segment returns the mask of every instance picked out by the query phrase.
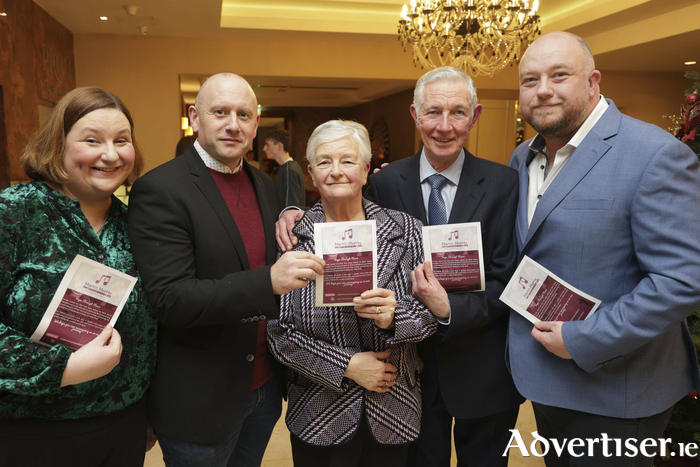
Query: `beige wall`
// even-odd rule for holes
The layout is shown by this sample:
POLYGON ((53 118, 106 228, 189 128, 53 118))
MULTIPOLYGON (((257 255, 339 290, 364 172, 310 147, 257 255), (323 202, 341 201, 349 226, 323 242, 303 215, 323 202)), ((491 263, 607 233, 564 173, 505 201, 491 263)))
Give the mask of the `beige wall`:
POLYGON ((413 100, 413 90, 408 90, 350 108, 352 117, 370 129, 376 118, 383 118, 387 126, 389 137, 389 162, 413 156, 415 152, 414 143, 415 125, 409 110, 413 100))
POLYGON ((18 0, 8 1, 0 0, 0 10, 6 12, 8 16, 0 16, 0 107, 0 189, 15 182, 28 180, 19 160, 20 155, 32 134, 38 130, 40 120, 39 99, 54 103, 75 87, 75 81, 72 33, 31 0, 18 0))
POLYGON ((659 126, 665 129, 669 126, 669 120, 663 119, 661 115, 679 114, 679 109, 684 100, 684 92, 693 82, 679 73, 650 73, 602 71, 602 79, 600 84, 601 92, 606 98, 613 99, 622 113, 659 126))
MULTIPOLYGON (((170 159, 180 135, 180 104, 178 75, 182 73, 198 73, 207 74, 226 70, 245 75, 338 77, 404 79, 416 79, 424 72, 419 68, 414 68, 410 57, 396 42, 389 45, 358 43, 309 42, 226 39, 203 39, 132 36, 78 35, 74 37, 77 86, 94 85, 101 86, 115 93, 126 103, 134 117, 138 139, 146 157, 146 169, 150 169, 170 159)), ((514 69, 509 69, 492 79, 477 79, 477 85, 486 88, 498 88, 515 81, 514 69)))
MULTIPOLYGON (((74 37, 77 86, 95 85, 104 87, 122 98, 133 114, 138 138, 146 158, 146 170, 150 169, 170 159, 180 135, 180 113, 179 74, 208 74, 226 70, 245 75, 336 77, 403 79, 416 79, 425 71, 413 67, 411 57, 397 44, 386 44, 248 40, 234 39, 203 39, 132 36, 78 35, 74 37)), ((602 90, 605 96, 614 99, 626 114, 666 127, 661 114, 677 112, 689 81, 673 73, 642 74, 638 73, 603 72, 602 90)), ((511 66, 493 78, 478 77, 475 81, 479 89, 518 89, 517 68, 511 66)), ((406 120, 398 125, 404 128, 410 127, 405 95, 385 104, 395 118, 406 120)), ((390 127, 392 159, 404 153, 413 154, 409 144, 404 148, 393 139, 404 130, 394 131, 390 127)), ((406 141, 413 139, 413 134, 405 134, 406 141)))

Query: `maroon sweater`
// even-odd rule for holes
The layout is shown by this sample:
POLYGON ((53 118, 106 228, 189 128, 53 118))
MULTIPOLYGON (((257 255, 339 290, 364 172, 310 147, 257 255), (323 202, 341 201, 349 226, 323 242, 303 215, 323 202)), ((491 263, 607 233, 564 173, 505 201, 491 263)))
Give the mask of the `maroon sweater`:
MULTIPOLYGON (((225 174, 209 169, 233 217, 244 243, 249 263, 251 269, 255 269, 266 265, 266 256, 265 233, 259 206, 253 184, 247 173, 242 169, 234 174, 225 174)), ((268 349, 266 337, 267 320, 260 320, 258 324, 257 346, 251 387, 251 391, 263 386, 273 375, 273 370, 268 357, 268 349)))

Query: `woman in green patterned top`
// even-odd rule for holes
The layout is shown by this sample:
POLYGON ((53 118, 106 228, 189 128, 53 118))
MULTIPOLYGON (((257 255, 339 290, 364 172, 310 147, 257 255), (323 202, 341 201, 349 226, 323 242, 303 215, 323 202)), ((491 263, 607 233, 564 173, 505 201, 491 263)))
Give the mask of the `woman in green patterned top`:
POLYGON ((156 319, 148 303, 140 279, 132 291, 114 328, 108 327, 92 341, 74 352, 62 344, 44 348, 30 340, 69 265, 78 254, 138 278, 127 235, 126 206, 113 195, 117 188, 134 180, 142 168, 143 160, 135 141, 131 116, 117 97, 97 87, 74 89, 60 100, 44 125, 31 139, 22 156, 25 171, 34 181, 4 189, 0 196, 0 465, 25 466, 142 466, 146 448, 147 428, 144 394, 150 383, 155 365, 156 319))

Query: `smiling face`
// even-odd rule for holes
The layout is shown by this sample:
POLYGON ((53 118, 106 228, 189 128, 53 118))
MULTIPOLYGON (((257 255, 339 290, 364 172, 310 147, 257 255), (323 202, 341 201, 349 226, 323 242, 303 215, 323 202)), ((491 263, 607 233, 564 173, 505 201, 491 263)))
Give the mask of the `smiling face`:
POLYGON ((348 136, 335 141, 319 145, 312 162, 308 167, 314 186, 320 191, 322 202, 345 202, 349 203, 361 202, 361 188, 367 181, 370 164, 363 164, 356 143, 348 136))
POLYGON ((257 101, 254 94, 246 81, 236 75, 224 74, 211 76, 201 89, 195 106, 191 106, 189 110, 189 116, 192 123, 193 130, 198 133, 197 139, 204 150, 211 156, 233 169, 237 168, 241 159, 250 148, 257 131, 259 120, 257 113, 257 101))
POLYGON ((526 121, 546 139, 560 140, 565 144, 577 131, 598 103, 599 92, 600 72, 594 70, 593 60, 574 36, 562 33, 553 33, 536 40, 526 52, 520 64, 520 100, 521 110, 526 121))
POLYGON ((84 201, 106 201, 124 182, 133 169, 135 157, 130 124, 124 114, 120 110, 107 108, 92 111, 76 122, 66 136, 66 145, 62 163, 70 180, 62 186, 64 194, 73 199, 84 201))
POLYGON ((420 110, 416 109, 415 105, 411 105, 411 114, 423 140, 426 157, 431 164, 437 171, 441 171, 449 167, 458 157, 464 145, 469 132, 477 121, 482 109, 481 105, 477 104, 473 110, 469 92, 465 83, 448 80, 443 80, 430 83, 425 86, 420 110))

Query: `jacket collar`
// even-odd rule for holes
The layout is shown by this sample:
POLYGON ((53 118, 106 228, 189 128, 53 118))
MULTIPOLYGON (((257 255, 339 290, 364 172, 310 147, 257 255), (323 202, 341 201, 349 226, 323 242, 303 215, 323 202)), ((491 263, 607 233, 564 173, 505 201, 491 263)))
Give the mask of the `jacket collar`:
MULTIPOLYGON (((521 251, 549 215, 590 171, 611 148, 609 140, 618 134, 621 119, 622 115, 616 107, 612 100, 607 99, 609 107, 588 134, 581 142, 557 176, 553 181, 538 204, 528 230, 523 228, 527 223, 527 202, 522 199, 523 189, 526 194, 529 181, 527 177, 527 164, 519 166, 521 187, 521 201, 518 210, 518 216, 519 232, 526 232, 525 238, 522 240, 521 251)), ((527 159, 531 159, 533 150, 529 152, 527 159)))

